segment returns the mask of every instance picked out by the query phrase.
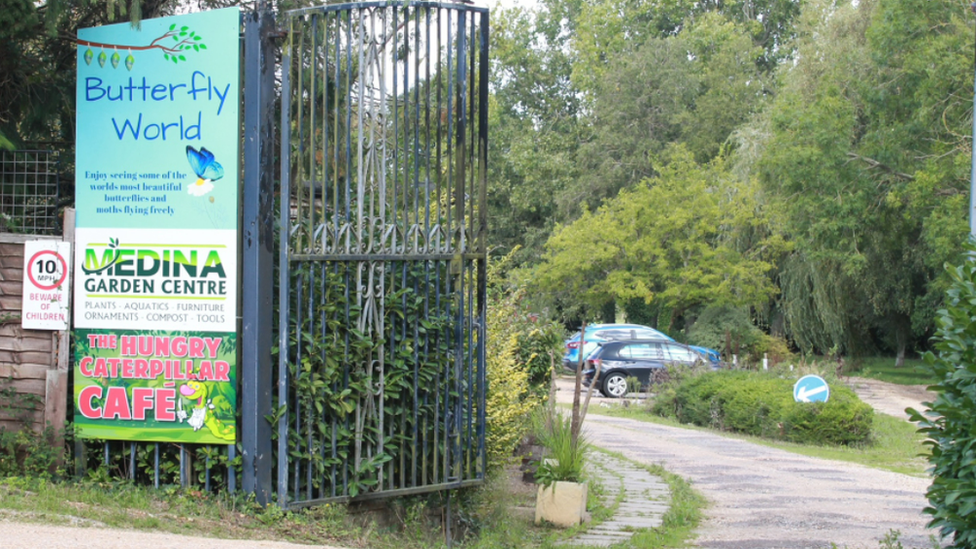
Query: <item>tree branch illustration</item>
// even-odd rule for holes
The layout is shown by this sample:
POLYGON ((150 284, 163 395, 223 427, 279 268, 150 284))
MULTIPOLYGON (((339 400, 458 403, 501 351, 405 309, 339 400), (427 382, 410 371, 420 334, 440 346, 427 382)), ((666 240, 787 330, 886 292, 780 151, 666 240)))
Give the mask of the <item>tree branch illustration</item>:
POLYGON ((76 38, 75 42, 80 46, 99 48, 103 50, 128 51, 133 52, 138 51, 161 50, 167 58, 185 60, 182 53, 187 50, 192 49, 196 51, 207 49, 206 45, 199 41, 201 37, 187 27, 176 29, 174 24, 167 32, 156 38, 148 45, 138 46, 90 41, 76 38), (169 42, 171 38, 173 43, 169 42))

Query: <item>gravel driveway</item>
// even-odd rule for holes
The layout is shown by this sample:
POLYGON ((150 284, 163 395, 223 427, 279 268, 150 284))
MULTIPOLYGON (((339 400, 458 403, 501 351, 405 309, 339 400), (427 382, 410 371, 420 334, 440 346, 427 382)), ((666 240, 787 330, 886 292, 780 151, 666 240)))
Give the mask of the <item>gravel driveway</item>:
POLYGON ((619 418, 590 414, 586 420, 585 430, 594 445, 619 452, 629 458, 646 463, 661 463, 669 470, 690 480, 711 502, 697 540, 698 546, 719 549, 810 548, 829 547, 832 542, 840 546, 874 548, 889 530, 900 530, 905 547, 930 547, 921 509, 927 504, 924 496, 929 480, 846 463, 807 457, 713 434, 619 418))
MULTIPOLYGON (((834 543, 840 547, 877 548, 879 541, 891 530, 899 530, 904 547, 929 548, 931 531, 925 529, 926 517, 920 512, 927 502, 923 495, 931 480, 889 472, 848 463, 807 457, 714 434, 627 419, 590 414, 586 419, 585 428, 590 439, 597 446, 619 452, 636 461, 662 464, 669 470, 690 480, 711 501, 696 542, 701 547, 723 549, 820 548, 834 543)), ((883 407, 884 387, 873 381, 874 405, 895 416, 906 406, 919 406, 916 401, 906 402, 904 393, 893 389, 890 394, 899 396, 883 407)), ((571 402, 572 383, 568 380, 560 380, 557 401, 571 402)))

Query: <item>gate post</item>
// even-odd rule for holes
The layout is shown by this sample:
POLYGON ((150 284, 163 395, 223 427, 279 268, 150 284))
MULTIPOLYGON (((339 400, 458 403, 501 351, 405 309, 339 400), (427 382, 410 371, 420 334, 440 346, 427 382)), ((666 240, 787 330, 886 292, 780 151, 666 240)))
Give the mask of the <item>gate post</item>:
POLYGON ((273 38, 275 28, 273 12, 263 0, 257 10, 245 15, 244 162, 243 186, 242 331, 241 345, 243 478, 243 491, 255 494, 258 503, 265 506, 272 498, 272 428, 265 416, 272 412, 272 387, 273 382, 271 352, 273 326, 272 321, 274 223, 273 208, 274 129, 273 116, 275 56, 273 38))

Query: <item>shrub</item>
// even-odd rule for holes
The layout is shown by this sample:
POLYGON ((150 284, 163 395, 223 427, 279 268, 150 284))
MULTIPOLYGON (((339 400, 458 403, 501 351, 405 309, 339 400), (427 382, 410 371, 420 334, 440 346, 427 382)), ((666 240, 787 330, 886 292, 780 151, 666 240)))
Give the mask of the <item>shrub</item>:
POLYGON ((672 390, 661 392, 651 409, 655 414, 675 417, 682 422, 769 438, 803 443, 848 445, 866 442, 871 434, 873 410, 845 386, 838 384, 832 385, 830 400, 825 403, 795 403, 792 394, 794 380, 768 373, 743 371, 718 371, 682 379, 672 390))
POLYGON ((496 345, 489 343, 489 347, 498 346, 497 352, 488 353, 487 364, 488 392, 486 396, 486 444, 489 466, 493 468, 508 462, 512 457, 513 451, 520 441, 528 426, 526 419, 537 404, 529 390, 529 378, 528 369, 514 360, 510 341, 496 345))
POLYGON ((710 306, 705 309, 688 332, 688 339, 692 344, 721 350, 725 352, 728 345, 732 346, 731 352, 738 352, 739 360, 751 364, 760 364, 765 354, 773 365, 792 359, 792 355, 787 341, 781 337, 766 334, 753 323, 748 307, 710 306))
POLYGON ((528 428, 528 418, 531 411, 547 396, 553 350, 558 351, 560 340, 558 327, 527 311, 523 304, 524 288, 508 284, 502 273, 517 249, 507 256, 490 264, 488 274, 488 294, 486 364, 488 383, 486 410, 487 429, 486 440, 489 469, 509 461, 515 448, 528 428))
POLYGON ((912 421, 919 422, 919 431, 930 437, 925 443, 931 449, 928 458, 934 480, 926 493, 930 506, 923 511, 932 516, 929 527, 938 528, 943 537, 952 539, 952 548, 967 548, 976 546, 976 434, 976 403, 972 397, 976 392, 976 264, 971 257, 964 265, 947 269, 951 282, 945 309, 939 311, 936 321, 937 331, 934 340, 938 355, 928 352, 924 357, 933 376, 941 380, 933 387, 937 395, 924 414, 909 408, 912 421))
POLYGON ((54 427, 49 426, 39 433, 33 429, 33 414, 44 405, 39 396, 31 394, 18 393, 13 386, 13 377, 0 378, 0 413, 15 420, 18 428, 10 430, 0 427, 0 478, 15 477, 33 477, 45 479, 60 477, 63 473, 61 466, 63 448, 51 443, 59 438, 54 427))
POLYGON ((718 306, 711 306, 704 309, 688 332, 688 340, 693 344, 725 351, 727 343, 731 343, 734 347, 738 347, 741 355, 750 354, 753 347, 760 341, 762 334, 761 330, 754 326, 751 320, 748 307, 718 306))

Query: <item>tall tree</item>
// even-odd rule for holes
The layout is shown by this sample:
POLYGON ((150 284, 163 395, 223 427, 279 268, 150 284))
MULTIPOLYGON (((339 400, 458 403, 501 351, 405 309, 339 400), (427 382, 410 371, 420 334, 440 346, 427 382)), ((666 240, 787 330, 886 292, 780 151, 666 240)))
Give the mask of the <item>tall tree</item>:
POLYGON ((766 224, 765 213, 756 201, 756 186, 733 178, 721 156, 704 165, 698 164, 685 146, 668 147, 661 160, 653 166, 658 174, 608 200, 594 212, 585 211, 575 222, 558 228, 548 242, 545 260, 533 272, 533 284, 552 293, 572 295, 595 310, 608 302, 640 299, 646 302, 656 301, 672 311, 672 322, 689 314, 693 317, 702 305, 751 305, 765 302, 775 291, 768 274, 773 265, 770 261, 784 245, 778 238, 764 238, 748 249, 739 249, 735 235, 766 224))
POLYGON ((575 2, 546 1, 534 10, 515 9, 494 11, 491 57, 491 77, 490 130, 492 134, 492 158, 489 176, 489 203, 492 220, 492 241, 506 252, 521 246, 516 258, 517 263, 536 260, 557 216, 556 198, 576 177, 576 151, 583 128, 579 122, 581 98, 570 80, 572 61, 568 46, 575 2))
POLYGON ((176 5, 176 0, 136 0, 131 5, 127 2, 92 2, 85 0, 34 1, 26 0, 1 0, 0 5, 0 147, 11 148, 40 143, 49 146, 70 146, 74 141, 75 64, 76 54, 74 40, 78 28, 95 26, 111 22, 116 16, 153 17, 170 13, 176 5))
POLYGON ((640 47, 651 39, 677 35, 700 16, 710 13, 717 13, 745 28, 754 42, 761 50, 755 61, 760 68, 768 72, 774 70, 779 63, 791 55, 790 43, 793 36, 794 20, 800 12, 801 0, 661 0, 655 1, 635 0, 597 0, 583 4, 579 14, 574 43, 577 59, 572 76, 583 91, 596 94, 595 89, 608 73, 610 64, 620 55, 640 47))
POLYGON ((765 186, 784 215, 784 226, 797 245, 780 275, 784 305, 795 341, 806 351, 862 353, 883 347, 903 355, 916 339, 930 334, 932 314, 944 286, 940 265, 957 257, 965 234, 969 149, 966 137, 972 120, 969 103, 973 44, 963 5, 947 0, 864 0, 854 3, 821 2, 810 4, 801 26, 797 64, 783 68, 781 89, 768 114, 770 131, 760 165, 765 186))
POLYGON ((706 162, 714 156, 736 126, 748 120, 760 107, 768 91, 768 78, 753 62, 761 53, 741 27, 714 12, 700 17, 676 36, 650 39, 634 51, 622 53, 609 64, 606 77, 595 85, 592 112, 588 120, 592 126, 592 135, 580 149, 580 176, 560 199, 568 216, 581 202, 593 208, 625 187, 653 175, 652 158, 672 142, 684 142, 700 162, 706 162))

